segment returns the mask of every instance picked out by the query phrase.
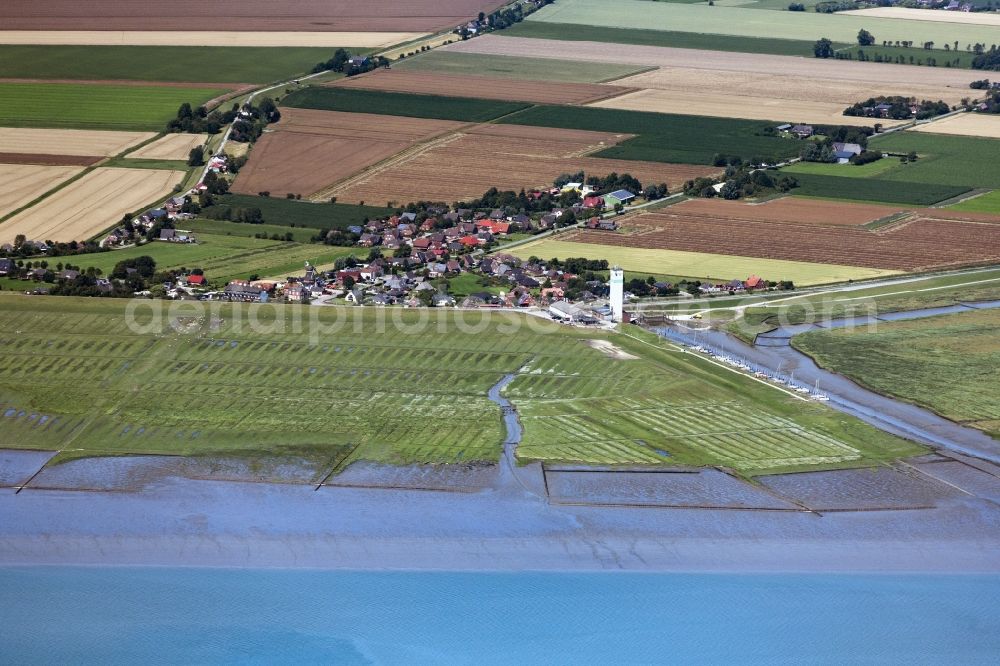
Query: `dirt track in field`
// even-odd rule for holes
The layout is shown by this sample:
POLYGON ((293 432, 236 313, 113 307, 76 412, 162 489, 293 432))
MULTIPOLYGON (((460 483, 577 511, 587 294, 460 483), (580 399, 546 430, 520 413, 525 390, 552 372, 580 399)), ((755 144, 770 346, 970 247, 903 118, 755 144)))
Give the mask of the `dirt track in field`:
POLYGON ((918 211, 903 219, 873 231, 860 227, 765 221, 741 217, 736 214, 728 216, 685 212, 682 206, 674 206, 663 210, 630 218, 619 232, 578 231, 561 237, 561 240, 625 247, 673 250, 907 271, 954 267, 1000 261, 1000 224, 958 221, 933 209, 918 211))
MULTIPOLYGON (((86 239, 119 221, 121 217, 168 194, 185 174, 180 171, 141 169, 97 168, 52 196, 0 224, 0 243, 12 242, 17 234, 23 234, 29 239, 63 241, 86 239)), ((62 167, 40 167, 54 170, 62 167)))
MULTIPOLYGON (((32 201, 57 185, 82 171, 82 167, 74 166, 47 166, 32 164, 8 164, 0 163, 0 181, 4 185, 0 190, 0 218, 32 201)), ((0 224, 0 235, 4 226, 0 224)))
POLYGON ((0 23, 6 30, 90 30, 123 31, 159 30, 196 31, 202 30, 317 31, 425 32, 454 27, 474 17, 481 11, 487 12, 505 3, 499 0, 372 0, 360 3, 347 0, 243 0, 237 4, 229 0, 178 0, 168 3, 157 0, 90 0, 83 2, 76 0, 5 0, 0 5, 0 23))
MULTIPOLYGON (((874 87, 886 86, 949 88, 954 88, 964 96, 969 96, 968 84, 981 76, 968 70, 851 61, 831 60, 762 54, 739 53, 649 46, 611 45, 594 42, 551 40, 486 35, 444 47, 449 51, 501 55, 509 55, 655 66, 666 69, 707 70, 706 76, 712 76, 712 71, 730 72, 747 77, 755 75, 779 75, 792 78, 807 86, 816 81, 841 82, 849 86, 861 80, 874 87)), ((619 84, 634 85, 628 77, 615 82, 619 84)))
POLYGON ((581 83, 565 83, 476 76, 441 74, 412 70, 380 70, 369 74, 342 79, 328 85, 335 87, 359 88, 397 92, 469 97, 485 99, 524 101, 545 104, 584 104, 635 91, 624 86, 581 83))
POLYGON ((85 156, 110 156, 118 154, 130 147, 154 137, 155 133, 149 132, 55 129, 8 128, 0 127, 0 152, 9 153, 85 156))
POLYGON ((419 200, 453 202, 477 197, 490 188, 514 189, 551 186, 553 180, 561 174, 583 170, 589 174, 604 176, 612 172, 630 173, 644 183, 665 183, 674 190, 685 180, 719 172, 715 167, 607 159, 587 156, 592 152, 615 144, 629 136, 586 131, 486 124, 468 130, 425 150, 417 152, 384 168, 351 180, 341 188, 334 188, 331 192, 344 202, 362 201, 380 205, 391 200, 401 204, 419 200))
POLYGON ((721 199, 690 199, 672 206, 668 209, 683 214, 716 216, 767 222, 830 225, 860 226, 906 210, 905 207, 849 203, 784 197, 757 204, 750 204, 738 201, 729 201, 721 199))
POLYGON ((180 160, 187 160, 192 149, 205 143, 207 134, 168 134, 127 154, 126 158, 135 159, 180 160))
POLYGON ((8 164, 50 166, 87 166, 98 163, 105 158, 101 156, 90 156, 43 154, 0 152, 0 164, 8 164))
POLYGON ((246 165, 240 172, 233 186, 234 192, 254 194, 265 190, 279 197, 291 193, 308 196, 415 145, 466 126, 460 122, 289 108, 284 108, 282 120, 257 141, 246 165))

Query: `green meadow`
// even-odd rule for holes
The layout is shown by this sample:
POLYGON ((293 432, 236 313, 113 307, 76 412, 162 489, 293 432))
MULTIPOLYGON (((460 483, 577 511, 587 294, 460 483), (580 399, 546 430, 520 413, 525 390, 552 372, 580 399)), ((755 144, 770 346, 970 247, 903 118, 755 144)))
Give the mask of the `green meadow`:
POLYGON ((1000 140, 994 139, 903 131, 874 139, 871 143, 871 148, 898 153, 916 152, 920 158, 915 162, 908 163, 886 173, 882 178, 892 181, 903 181, 923 183, 929 186, 940 185, 964 186, 968 188, 1000 188, 1000 160, 996 159, 1000 152, 1000 140))
POLYGON ((234 208, 260 208, 265 223, 285 226, 308 227, 319 229, 342 229, 352 225, 360 225, 367 219, 375 219, 392 214, 393 209, 383 207, 352 204, 328 203, 316 203, 279 197, 264 197, 249 195, 228 194, 223 196, 215 197, 216 206, 226 206, 234 208))
POLYGON ((995 334, 1000 321, 1000 311, 982 310, 910 321, 879 323, 876 329, 836 330, 805 333, 792 341, 796 347, 814 357, 820 365, 847 376, 874 390, 927 407, 949 419, 979 428, 1000 439, 1000 403, 996 398, 1000 393, 1000 338, 995 334))
POLYGON ((939 45, 959 41, 961 48, 976 42, 988 45, 998 42, 996 26, 883 18, 810 12, 764 11, 752 8, 657 2, 642 0, 560 0, 532 14, 526 21, 558 24, 570 31, 575 23, 612 28, 668 30, 678 32, 704 33, 742 37, 757 37, 796 40, 814 40, 823 36, 840 43, 855 43, 859 29, 868 29, 879 42, 908 40, 920 44, 930 41, 939 45))
MULTIPOLYGON (((0 45, 0 78, 127 80, 177 82, 263 83, 285 79, 308 72, 316 63, 330 58, 335 48, 272 47, 148 46, 10 45, 0 45)), ((355 53, 366 53, 369 49, 350 49, 355 53)))
MULTIPOLYGON (((896 172, 889 172, 888 176, 883 178, 859 178, 803 173, 794 174, 800 186, 792 191, 795 195, 921 206, 928 206, 958 196, 972 188, 968 186, 888 180, 896 172)), ((852 168, 847 165, 842 165, 846 168, 852 168)))
POLYGON ((951 209, 961 211, 989 213, 1000 215, 1000 190, 995 190, 985 194, 954 205, 950 206, 951 209))
MULTIPOLYGON (((201 268, 211 284, 220 287, 234 279, 244 279, 254 276, 263 278, 300 271, 306 261, 316 265, 333 263, 339 257, 362 253, 358 247, 335 247, 304 243, 255 239, 252 234, 241 235, 218 233, 195 233, 198 242, 192 244, 155 241, 126 249, 67 258, 67 262, 86 268, 91 267, 98 268, 105 274, 109 273, 118 262, 140 256, 152 256, 158 269, 201 268)), ((253 227, 258 225, 239 225, 243 227, 253 227)))
POLYGON ((333 111, 354 112, 472 122, 485 122, 527 108, 529 104, 521 102, 503 102, 472 98, 400 93, 358 89, 307 87, 293 92, 282 99, 282 106, 333 111))
POLYGON ((6 101, 0 110, 0 126, 152 131, 160 131, 174 115, 182 103, 188 102, 196 106, 225 93, 226 89, 90 84, 42 83, 0 83, 0 96, 6 101))
POLYGON ((0 313, 7 325, 0 338, 0 433, 14 447, 63 450, 57 460, 83 456, 143 453, 193 455, 292 455, 315 462, 320 476, 348 460, 361 459, 395 463, 461 463, 498 460, 504 436, 499 408, 487 399, 487 390, 509 372, 517 376, 505 391, 520 413, 525 432, 518 453, 522 460, 554 460, 602 463, 724 465, 746 475, 775 471, 868 465, 921 452, 920 448, 820 405, 759 384, 638 331, 622 334, 570 328, 512 313, 436 311, 315 306, 184 303, 173 315, 153 316, 157 302, 5 296, 0 297, 0 313), (593 339, 605 339, 638 359, 617 359, 589 345, 593 339))

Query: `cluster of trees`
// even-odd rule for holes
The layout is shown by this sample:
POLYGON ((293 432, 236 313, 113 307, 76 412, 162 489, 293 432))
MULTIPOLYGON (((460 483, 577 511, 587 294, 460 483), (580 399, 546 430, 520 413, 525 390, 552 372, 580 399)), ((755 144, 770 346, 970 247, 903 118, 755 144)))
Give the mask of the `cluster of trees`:
POLYGON ((379 67, 388 68, 390 64, 389 60, 381 55, 357 60, 351 64, 351 54, 343 48, 338 48, 330 59, 318 63, 312 68, 311 73, 316 73, 327 71, 343 72, 348 76, 352 76, 370 71, 379 67))
POLYGON ((996 91, 989 94, 983 99, 983 103, 987 106, 984 108, 976 110, 983 113, 996 114, 1000 114, 1000 91, 996 91))
POLYGON ((659 184, 648 184, 642 191, 643 195, 647 200, 652 201, 666 197, 669 193, 666 183, 661 183, 659 184))
POLYGON ((798 181, 793 177, 786 174, 771 173, 765 170, 754 169, 748 165, 729 166, 721 180, 703 177, 687 181, 684 186, 684 193, 689 196, 696 196, 706 198, 719 197, 732 200, 748 197, 756 197, 778 192, 787 192, 798 186, 798 181), (720 189, 715 187, 722 183, 720 189))
POLYGON ((997 45, 993 45, 989 50, 977 55, 973 59, 971 65, 973 69, 995 71, 1000 71, 1000 49, 997 45))
POLYGON ((235 104, 229 111, 221 112, 217 110, 210 112, 202 105, 193 110, 189 103, 185 102, 179 108, 175 118, 168 122, 166 131, 173 133, 201 133, 218 134, 224 126, 230 123, 235 119, 239 109, 235 104))
POLYGON ((793 2, 788 5, 788 11, 795 12, 805 12, 805 5, 802 3, 793 2))
POLYGON ((209 219, 230 221, 249 224, 261 224, 265 222, 261 209, 257 207, 234 207, 226 205, 214 204, 203 210, 202 215, 209 219))
POLYGON ((330 229, 332 230, 323 231, 311 238, 311 241, 315 243, 322 243, 326 245, 337 246, 355 246, 360 238, 360 234, 355 234, 347 230, 337 229, 330 229))
POLYGON ((849 160, 850 163, 858 166, 881 160, 884 155, 879 151, 872 151, 866 150, 853 156, 849 160))
POLYGON ((815 5, 814 10, 819 13, 827 13, 829 14, 837 12, 854 10, 858 8, 857 3, 852 0, 840 0, 838 1, 828 1, 820 2, 815 5))
POLYGON ((230 138, 235 141, 251 143, 257 139, 268 124, 280 121, 281 115, 273 99, 264 96, 257 107, 252 104, 244 105, 237 119, 233 123, 230 138))
POLYGON ((607 193, 621 189, 629 190, 634 193, 640 193, 643 189, 642 185, 639 180, 627 173, 620 174, 613 172, 604 177, 594 176, 586 177, 585 184, 592 188, 599 194, 607 193))
POLYGON ((593 259, 574 257, 570 257, 563 260, 554 257, 546 263, 553 269, 573 273, 581 276, 587 272, 609 270, 609 264, 607 260, 603 259, 593 259))
POLYGON ((875 118, 884 117, 900 120, 908 119, 912 117, 919 119, 926 119, 947 113, 951 110, 948 104, 940 100, 936 101, 924 100, 917 102, 916 98, 899 96, 878 96, 856 103, 844 110, 844 115, 855 117, 871 117, 875 118), (888 109, 881 109, 875 108, 882 105, 889 105, 888 109))
MULTIPOLYGON (((51 257, 76 255, 104 251, 95 241, 75 241, 63 242, 44 241, 48 249, 45 255, 51 257)), ((9 249, 0 249, 0 257, 10 258, 33 256, 39 252, 33 244, 28 243, 25 234, 17 234, 9 249)))

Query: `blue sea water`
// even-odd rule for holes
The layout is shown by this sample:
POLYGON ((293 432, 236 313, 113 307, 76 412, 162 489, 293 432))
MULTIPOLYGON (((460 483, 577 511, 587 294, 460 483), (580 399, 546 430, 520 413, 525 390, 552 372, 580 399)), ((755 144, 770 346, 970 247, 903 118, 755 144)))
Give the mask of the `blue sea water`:
POLYGON ((0 569, 0 662, 8 664, 156 664, 163 663, 360 664, 462 664, 814 663, 1000 664, 1000 577, 971 575, 780 575, 573 573, 439 573, 141 568, 28 567, 0 569))

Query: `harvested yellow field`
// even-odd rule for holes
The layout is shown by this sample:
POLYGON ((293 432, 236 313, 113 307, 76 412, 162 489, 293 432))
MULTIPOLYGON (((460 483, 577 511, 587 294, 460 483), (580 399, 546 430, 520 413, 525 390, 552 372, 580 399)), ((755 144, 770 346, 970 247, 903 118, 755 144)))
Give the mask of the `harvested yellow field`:
POLYGON ((207 46, 282 47, 288 46, 309 47, 347 47, 370 48, 384 47, 422 37, 427 33, 409 32, 271 32, 267 31, 245 32, 213 31, 52 31, 6 31, 0 31, 0 44, 25 45, 122 45, 145 46, 207 46))
POLYGON ((101 131, 65 129, 44 129, 6 128, 0 127, 0 153, 17 153, 43 155, 105 156, 117 155, 132 146, 152 138, 156 134, 151 132, 101 131))
POLYGON ((0 217, 7 215, 35 199, 57 185, 82 171, 84 167, 72 166, 45 166, 18 164, 0 164, 0 182, 4 183, 0 191, 0 217))
POLYGON ((969 12, 934 10, 919 9, 896 7, 880 7, 867 9, 837 12, 842 15, 855 15, 874 18, 887 18, 936 22, 996 26, 1000 27, 1000 14, 980 12, 975 13, 969 12))
MULTIPOLYGON (((713 94, 683 92, 674 90, 646 89, 588 105, 603 108, 728 118, 733 117, 761 120, 786 121, 801 123, 840 125, 864 124, 868 119, 847 117, 842 113, 847 104, 726 94, 720 91, 713 94)), ((886 127, 902 121, 882 121, 886 127)))
MULTIPOLYGON (((726 68, 678 67, 664 67, 615 81, 615 86, 626 86, 646 90, 597 102, 592 105, 601 107, 672 113, 833 124, 864 124, 864 119, 850 119, 842 115, 843 109, 861 100, 880 95, 914 96, 923 99, 942 99, 953 105, 968 95, 968 89, 937 85, 891 82, 872 83, 863 79, 848 81, 785 73, 742 72, 726 68)), ((884 121, 882 125, 891 126, 902 121, 884 121)))
POLYGON ((1000 138, 1000 116, 980 113, 966 113, 943 119, 939 121, 917 125, 912 131, 941 134, 961 135, 988 138, 1000 138))
POLYGON ((774 280, 792 280, 797 286, 803 286, 872 278, 901 273, 899 271, 816 263, 661 249, 623 247, 555 240, 546 238, 519 246, 505 252, 524 259, 534 256, 549 258, 583 257, 591 259, 605 259, 611 264, 618 264, 627 271, 647 273, 677 275, 724 281, 758 275, 774 280))
POLYGON ((204 145, 207 138, 206 134, 168 134, 126 155, 127 158, 142 159, 173 160, 187 160, 190 152, 193 148, 204 145))
POLYGON ((123 216, 168 195, 184 175, 183 171, 110 168, 98 168, 59 191, 57 196, 47 198, 31 208, 16 215, 0 225, 0 243, 11 242, 19 234, 24 234, 28 239, 62 241, 88 239, 119 221, 123 216))
MULTIPOLYGON (((969 82, 983 75, 956 68, 930 67, 813 58, 664 47, 614 44, 612 49, 600 42, 503 37, 488 34, 474 39, 458 42, 444 47, 445 51, 540 58, 566 59, 693 70, 699 75, 710 76, 713 69, 746 75, 755 74, 779 74, 800 82, 823 81, 850 84, 862 81, 870 88, 893 90, 892 86, 903 86, 905 90, 929 86, 940 89, 955 88, 964 96, 969 96, 969 82)), ((614 85, 635 86, 629 78, 615 80, 614 85)))

